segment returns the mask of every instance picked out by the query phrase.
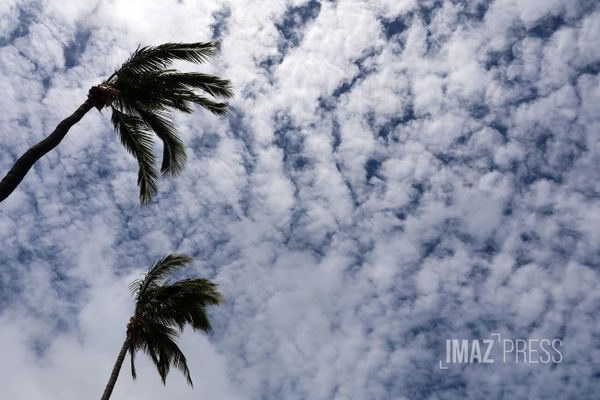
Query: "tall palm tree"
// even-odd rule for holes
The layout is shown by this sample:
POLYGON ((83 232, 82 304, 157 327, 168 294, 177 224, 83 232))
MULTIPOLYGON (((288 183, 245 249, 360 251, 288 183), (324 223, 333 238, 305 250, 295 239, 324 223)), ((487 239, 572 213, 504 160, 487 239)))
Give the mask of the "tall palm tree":
POLYGON ((100 110, 105 107, 110 107, 112 114, 111 121, 122 144, 137 160, 139 168, 138 176, 139 196, 142 204, 148 203, 157 190, 157 180, 159 175, 153 150, 154 134, 162 141, 163 151, 160 172, 164 175, 175 176, 180 173, 186 162, 185 148, 171 116, 171 111, 193 112, 192 104, 197 104, 215 114, 221 115, 227 112, 227 103, 217 101, 233 95, 229 81, 207 74, 192 72, 185 73, 168 68, 174 60, 182 60, 194 63, 203 63, 213 56, 218 46, 217 42, 200 42, 196 43, 167 43, 153 47, 139 47, 120 68, 101 84, 90 89, 86 101, 71 115, 59 123, 53 132, 43 140, 26 151, 15 163, 0 183, 0 202, 7 198, 20 183, 34 163, 58 145, 73 125, 80 121, 83 116, 94 107, 100 110), (197 89, 216 100, 197 94, 197 89))
POLYGON ((180 369, 187 379, 188 383, 193 385, 185 357, 175 341, 186 325, 190 325, 194 330, 211 331, 211 326, 205 311, 206 306, 221 304, 223 300, 214 283, 204 279, 194 278, 180 280, 172 282, 168 280, 168 276, 191 261, 191 258, 185 255, 175 255, 171 254, 155 262, 149 269, 145 276, 132 282, 130 287, 135 298, 135 311, 127 326, 126 337, 103 394, 101 400, 109 399, 118 377, 119 372, 127 352, 131 355, 131 371, 134 380, 136 376, 134 359, 136 351, 142 350, 150 356, 158 371, 164 384, 171 365, 180 369))

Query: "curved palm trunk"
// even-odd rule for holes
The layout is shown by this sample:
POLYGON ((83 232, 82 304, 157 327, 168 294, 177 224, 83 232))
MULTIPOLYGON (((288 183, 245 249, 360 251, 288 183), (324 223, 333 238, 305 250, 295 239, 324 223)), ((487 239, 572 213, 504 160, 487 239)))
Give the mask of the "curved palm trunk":
POLYGON ((114 366, 108 382, 106 386, 103 394, 100 400, 108 400, 111 395, 115 385, 122 365, 130 344, 130 339, 128 335, 120 351, 114 366))
POLYGON ((0 183, 0 203, 4 200, 13 192, 23 179, 34 164, 46 154, 56 147, 62 140, 73 125, 80 121, 83 116, 94 106, 94 99, 88 98, 74 113, 60 122, 52 133, 40 142, 29 149, 15 162, 13 166, 0 183))

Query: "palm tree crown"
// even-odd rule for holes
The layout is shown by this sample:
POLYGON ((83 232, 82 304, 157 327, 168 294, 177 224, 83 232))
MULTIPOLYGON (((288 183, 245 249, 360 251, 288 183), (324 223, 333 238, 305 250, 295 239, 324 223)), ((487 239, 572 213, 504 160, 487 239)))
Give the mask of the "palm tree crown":
POLYGON ((229 81, 211 75, 194 72, 182 72, 167 68, 176 60, 203 63, 215 54, 218 44, 214 42, 198 42, 194 43, 167 43, 157 46, 138 47, 128 60, 105 81, 89 90, 87 100, 72 114, 59 123, 53 132, 44 139, 30 148, 18 159, 0 182, 0 202, 7 198, 17 187, 35 163, 59 144, 71 128, 90 110, 94 107, 100 110, 105 107, 110 107, 112 112, 111 120, 122 144, 137 160, 139 168, 138 176, 139 196, 142 204, 148 203, 156 192, 159 174, 153 149, 156 135, 162 143, 163 150, 160 174, 174 176, 180 173, 186 162, 185 148, 171 115, 173 111, 193 112, 192 104, 197 104, 215 114, 220 115, 226 113, 228 104, 220 101, 233 95, 229 81))
POLYGON ((136 158, 139 167, 138 180, 141 203, 147 203, 157 191, 156 183, 158 176, 153 148, 155 134, 163 143, 163 151, 160 172, 164 175, 176 176, 180 173, 186 162, 185 148, 171 116, 171 111, 193 112, 191 104, 197 104, 218 115, 226 113, 228 104, 210 99, 195 92, 199 90, 216 99, 224 99, 233 95, 229 81, 207 74, 192 72, 181 72, 168 68, 174 60, 182 60, 194 63, 203 63, 216 53, 217 46, 215 42, 198 43, 168 43, 153 47, 139 47, 122 66, 109 77, 101 86, 107 93, 105 100, 95 106, 110 106, 112 113, 111 120, 122 144, 136 158))
POLYGON ((144 276, 132 282, 130 288, 135 299, 135 311, 128 324, 126 338, 102 398, 104 400, 109 398, 117 379, 126 352, 130 352, 132 377, 136 379, 135 355, 138 350, 142 350, 149 355, 155 365, 164 385, 168 372, 172 366, 180 369, 191 386, 192 381, 185 356, 177 345, 176 340, 187 324, 195 330, 209 332, 212 328, 206 313, 206 306, 222 304, 223 299, 215 284, 205 279, 191 278, 175 281, 168 280, 170 275, 190 262, 191 258, 185 255, 171 254, 155 262, 144 276))

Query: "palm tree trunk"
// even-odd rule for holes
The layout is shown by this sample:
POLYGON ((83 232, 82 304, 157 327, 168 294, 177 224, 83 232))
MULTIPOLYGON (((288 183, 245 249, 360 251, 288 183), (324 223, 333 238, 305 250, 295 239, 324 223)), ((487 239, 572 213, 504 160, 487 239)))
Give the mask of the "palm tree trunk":
POLYGON ((94 99, 89 98, 72 114, 59 123, 53 132, 47 137, 40 142, 29 149, 15 162, 13 166, 0 183, 0 203, 4 200, 13 192, 23 179, 34 164, 46 154, 56 147, 62 140, 73 125, 80 121, 83 116, 94 106, 94 99))
POLYGON ((106 386, 103 394, 100 400, 108 400, 111 395, 115 385, 122 365, 130 344, 130 339, 128 334, 125 340, 117 358, 108 382, 106 386))

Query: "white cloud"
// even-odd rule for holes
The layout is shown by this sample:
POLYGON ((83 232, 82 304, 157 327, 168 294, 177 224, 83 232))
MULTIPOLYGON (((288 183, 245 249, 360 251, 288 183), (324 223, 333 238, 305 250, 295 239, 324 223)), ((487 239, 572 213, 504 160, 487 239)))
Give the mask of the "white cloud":
POLYGON ((150 362, 140 354, 140 379, 132 383, 126 362, 112 398, 311 398, 316 399, 537 397, 592 398, 599 388, 592 367, 599 350, 593 339, 598 303, 598 248, 600 213, 595 173, 598 169, 600 87, 597 64, 598 7, 581 2, 497 0, 493 2, 372 1, 298 2, 189 1, 150 5, 139 1, 50 3, 3 2, 0 6, 0 149, 0 168, 6 171, 15 157, 50 131, 85 98, 87 90, 118 66, 138 44, 210 39, 219 12, 223 48, 215 61, 201 69, 232 79, 236 92, 230 117, 218 118, 203 111, 177 118, 189 149, 188 166, 179 178, 161 180, 156 201, 142 209, 137 202, 135 162, 119 145, 105 116, 92 111, 69 134, 63 143, 36 166, 10 198, 0 205, 0 236, 4 268, 0 283, 0 349, 6 362, 0 369, 0 398, 80 398, 101 393, 118 350, 132 306, 126 285, 155 258, 176 250, 195 256, 194 272, 219 282, 228 303, 210 312, 216 331, 208 337, 188 332, 181 338, 196 386, 192 391, 175 370, 163 388, 150 362), (436 370, 446 338, 485 336, 496 330, 514 338, 559 337, 565 341, 565 362, 555 367, 496 364, 484 370, 473 366, 447 371, 436 370), (383 27, 395 23, 405 27, 388 39, 383 27), (279 26, 287 18, 296 21, 291 33, 279 26))

